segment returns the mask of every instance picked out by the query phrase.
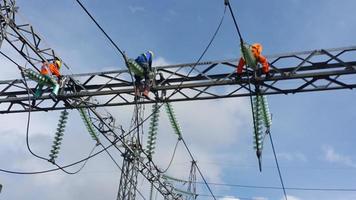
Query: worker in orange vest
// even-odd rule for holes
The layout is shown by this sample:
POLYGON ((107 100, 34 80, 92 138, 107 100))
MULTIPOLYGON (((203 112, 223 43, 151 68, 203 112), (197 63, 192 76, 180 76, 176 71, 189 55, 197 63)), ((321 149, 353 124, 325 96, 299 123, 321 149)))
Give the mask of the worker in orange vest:
MULTIPOLYGON (((48 82, 52 85, 52 89, 51 96, 53 98, 58 94, 59 88, 59 81, 61 76, 60 71, 60 70, 62 63, 59 58, 55 58, 53 62, 52 63, 44 62, 41 68, 40 74, 46 78, 48 82)), ((41 96, 42 94, 42 89, 44 85, 40 83, 39 83, 38 87, 35 93, 35 96, 36 98, 41 96)))
MULTIPOLYGON (((260 63, 262 66, 262 72, 268 76, 270 76, 269 71, 270 71, 270 67, 268 62, 266 58, 262 55, 261 55, 263 48, 261 44, 257 43, 251 45, 249 49, 251 52, 254 58, 258 62, 255 64, 260 63)), ((246 63, 243 57, 241 57, 238 64, 237 69, 237 76, 240 78, 244 67, 246 63)), ((249 66, 252 67, 257 67, 255 66, 249 66)))

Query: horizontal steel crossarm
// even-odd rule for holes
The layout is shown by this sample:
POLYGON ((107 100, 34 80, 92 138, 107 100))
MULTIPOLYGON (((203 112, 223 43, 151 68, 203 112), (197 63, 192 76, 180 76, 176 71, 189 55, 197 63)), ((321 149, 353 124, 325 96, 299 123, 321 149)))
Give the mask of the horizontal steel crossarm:
MULTIPOLYGON (((275 75, 267 80, 264 76, 255 78, 250 76, 251 83, 262 86, 261 92, 266 95, 279 94, 292 94, 302 92, 309 92, 342 89, 352 89, 356 87, 356 61, 352 60, 356 51, 355 47, 344 48, 328 50, 320 50, 275 56, 269 58, 271 65, 271 72, 275 75), (295 65, 292 67, 283 67, 286 61, 295 65), (279 67, 279 63, 284 63, 279 67)), ((156 85, 152 86, 152 91, 156 91, 158 95, 158 101, 185 101, 249 96, 250 92, 247 87, 248 81, 248 75, 244 74, 239 81, 235 81, 235 68, 236 60, 205 62, 198 64, 189 75, 189 72, 195 64, 187 64, 163 66, 156 67, 156 85)), ((81 98, 99 97, 101 101, 90 105, 94 107, 107 106, 134 105, 134 90, 127 70, 112 71, 95 73, 78 74, 70 76, 72 84, 68 84, 60 97, 61 101, 69 101, 81 98), (80 87, 75 80, 79 80, 83 83, 80 87)), ((28 108, 28 94, 25 86, 22 80, 11 80, 7 81, 0 81, 0 113, 23 112, 28 108)), ((64 104, 61 102, 53 102, 46 93, 39 100, 33 111, 41 111, 56 110, 68 108, 68 103, 64 104)), ((146 100, 142 103, 152 103, 154 100, 146 100)))

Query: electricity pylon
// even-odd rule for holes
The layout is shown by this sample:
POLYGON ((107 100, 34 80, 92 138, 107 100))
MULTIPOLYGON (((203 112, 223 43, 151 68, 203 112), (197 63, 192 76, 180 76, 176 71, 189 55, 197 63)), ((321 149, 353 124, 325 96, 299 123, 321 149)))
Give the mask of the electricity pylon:
MULTIPOLYGON (((267 95, 345 89, 352 89, 356 87, 356 63, 355 56, 356 46, 343 48, 319 50, 283 54, 274 56, 268 56, 271 66, 272 77, 254 76, 249 73, 244 74, 239 80, 235 80, 236 59, 183 64, 155 67, 152 90, 155 95, 155 99, 139 101, 134 113, 139 115, 141 105, 148 103, 216 99, 256 95, 256 91, 250 89, 249 84, 258 85, 260 89, 258 94, 267 95), (295 65, 284 67, 287 60, 295 65)), ((67 81, 61 89, 57 99, 53 100, 47 92, 37 99, 37 103, 32 107, 30 102, 35 98, 28 95, 28 86, 32 93, 35 89, 36 82, 22 79, 0 81, 0 113, 5 114, 30 111, 38 112, 67 109, 87 108, 91 115, 93 125, 124 157, 118 195, 117 199, 130 200, 135 199, 137 183, 137 175, 140 174, 151 183, 154 188, 166 199, 183 199, 181 195, 175 191, 172 185, 165 182, 160 171, 153 161, 146 155, 139 142, 141 120, 139 116, 132 124, 136 129, 128 133, 119 129, 114 125, 115 121, 109 113, 106 115, 98 111, 97 107, 135 105, 133 82, 128 77, 128 69, 104 72, 66 75, 67 81), (101 96, 101 101, 95 101, 94 97, 101 96)), ((30 24, 22 23, 16 17, 17 9, 15 5, 15 0, 0 0, 0 45, 5 41, 22 56, 31 69, 38 72, 39 63, 51 61, 58 56, 53 49, 46 46, 40 36, 30 24)), ((21 70, 25 68, 12 60, 14 64, 21 70)), ((195 186, 191 185, 190 190, 195 193, 195 186)), ((196 179, 194 174, 190 179, 193 183, 196 179)))

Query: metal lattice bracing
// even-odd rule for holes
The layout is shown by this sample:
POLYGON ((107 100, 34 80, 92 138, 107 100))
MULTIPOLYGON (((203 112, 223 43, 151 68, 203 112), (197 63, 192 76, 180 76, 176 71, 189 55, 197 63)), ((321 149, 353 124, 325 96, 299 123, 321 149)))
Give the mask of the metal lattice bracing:
MULTIPOLYGON (((259 85, 262 95, 280 94, 341 89, 351 89, 356 87, 356 71, 355 62, 356 47, 343 48, 296 53, 268 57, 272 67, 273 77, 269 78, 251 76, 249 72, 242 76, 240 80, 235 80, 236 60, 215 61, 199 63, 196 67, 194 63, 155 67, 155 77, 153 82, 152 91, 156 96, 150 100, 144 100, 139 104, 168 101, 184 101, 248 96, 256 93, 249 90, 248 84, 259 85)), ((42 97, 37 99, 32 111, 45 111, 77 108, 82 107, 88 108, 93 125, 125 158, 121 178, 122 186, 119 190, 118 199, 134 199, 137 185, 137 173, 141 174, 157 191, 161 193, 164 199, 183 199, 181 195, 175 192, 174 186, 166 183, 157 167, 136 142, 135 134, 125 133, 112 124, 112 116, 99 113, 97 108, 106 106, 135 105, 133 84, 127 70, 117 70, 117 71, 81 74, 75 75, 67 75, 68 80, 58 96, 58 100, 53 101, 46 91, 42 97), (97 102, 94 97, 101 100, 97 102)), ((16 17, 15 0, 0 0, 0 46, 4 40, 17 52, 31 69, 37 71, 42 62, 50 61, 59 56, 54 50, 48 47, 30 24, 21 22, 16 17)), ((0 113, 28 112, 36 83, 29 80, 23 81, 19 70, 19 79, 0 81, 0 113), (27 83, 32 92, 28 95, 27 83)), ((13 65, 17 68, 26 67, 13 65)))
POLYGON ((54 50, 48 47, 41 37, 41 36, 36 33, 34 28, 29 24, 25 22, 21 22, 15 18, 16 13, 17 9, 15 6, 15 0, 2 0, 0 3, 0 10, 2 11, 0 15, 1 23, 2 23, 1 28, 2 37, 4 37, 0 39, 7 41, 32 67, 38 71, 38 63, 41 63, 45 61, 50 61, 57 57, 58 57, 54 50))
MULTIPOLYGON (((320 91, 342 89, 352 89, 356 87, 356 46, 344 48, 293 53, 268 57, 274 76, 269 78, 250 76, 250 82, 255 85, 260 85, 262 95, 283 94, 292 94, 302 92, 320 91)), ((247 74, 243 75, 239 81, 235 80, 235 72, 236 60, 200 62, 194 69, 194 63, 165 66, 159 66, 155 68, 156 76, 152 90, 157 96, 151 100, 146 100, 141 103, 152 103, 156 101, 185 101, 248 96, 256 92, 249 91, 247 74)), ((93 107, 108 106, 134 105, 134 90, 127 69, 115 71, 70 75, 70 81, 59 96, 61 100, 54 102, 48 95, 44 95, 34 109, 36 111, 60 110, 69 107, 67 101, 80 98, 100 97, 101 101, 88 105, 93 107), (74 80, 79 80, 83 83, 79 86, 74 80)), ((0 81, 0 113, 25 112, 28 107, 28 95, 23 80, 0 81)))
MULTIPOLYGON (((34 109, 44 111, 39 107, 46 105, 54 108, 58 105, 65 106, 69 108, 82 107, 90 107, 89 112, 94 127, 122 154, 127 153, 140 164, 131 165, 134 171, 139 173, 153 185, 162 195, 165 199, 171 199, 182 200, 181 195, 175 193, 172 186, 163 182, 161 175, 156 166, 143 152, 142 157, 135 152, 144 150, 132 148, 130 141, 130 134, 126 135, 111 122, 115 121, 109 113, 102 113, 98 112, 94 105, 99 104, 94 98, 76 97, 72 96, 71 98, 63 99, 65 95, 74 94, 86 89, 80 82, 76 81, 71 76, 65 85, 64 96, 59 96, 59 101, 53 103, 48 101, 46 95, 43 99, 38 99, 34 109)), ((0 18, 2 38, 5 41, 16 50, 30 68, 37 71, 42 62, 50 61, 59 56, 51 48, 47 47, 39 35, 33 30, 35 30, 30 24, 22 23, 16 20, 13 14, 16 11, 14 1, 6 0, 0 0, 0 18)), ((25 91, 28 86, 33 87, 37 84, 31 81, 17 80, 12 81, 0 81, 1 86, 5 86, 0 89, 0 94, 9 94, 6 98, 17 98, 23 95, 16 95, 18 89, 25 91)), ((20 100, 15 103, 11 103, 6 109, 10 113, 15 109, 17 113, 19 108, 28 110, 29 106, 29 102, 20 100)), ((135 190, 138 184, 128 177, 129 181, 135 190)), ((14 65, 20 69, 23 67, 23 66, 14 65)), ((120 176, 127 176, 125 173, 120 176)))
POLYGON ((196 183, 197 179, 196 174, 197 167, 196 166, 196 161, 192 161, 192 162, 190 170, 189 178, 188 183, 188 188, 187 190, 188 192, 194 194, 186 197, 186 200, 196 200, 198 196, 197 193, 196 183))
POLYGON ((148 158, 146 153, 143 151, 138 143, 137 144, 136 129, 131 132, 123 132, 117 127, 116 127, 103 118, 103 114, 98 111, 94 108, 89 108, 90 114, 95 127, 101 127, 97 129, 114 147, 116 149, 123 155, 124 159, 123 163, 118 196, 118 199, 134 199, 137 185, 137 173, 139 173, 152 184, 155 189, 160 192, 164 199, 183 200, 180 194, 174 192, 174 186, 166 183, 162 177, 162 174, 152 160, 148 158))
POLYGON ((2 45, 2 43, 4 39, 5 39, 7 35, 6 31, 10 20, 14 20, 15 18, 15 13, 17 9, 15 6, 15 0, 4 0, 0 2, 0 13, 1 11, 0 20, 0 28, 1 26, 0 35, 0 48, 2 45), (5 16, 7 17, 2 17, 5 16))
POLYGON ((125 143, 129 144, 133 151, 133 152, 126 150, 123 155, 123 160, 121 174, 125 174, 125 176, 121 176, 120 179, 119 187, 118 191, 117 200, 125 199, 126 200, 135 200, 137 183, 138 172, 139 164, 140 166, 139 158, 141 158, 141 151, 142 145, 141 147, 140 141, 138 137, 143 126, 142 123, 142 116, 143 112, 142 105, 137 105, 134 110, 131 122, 130 130, 134 130, 129 134, 127 142, 125 143))

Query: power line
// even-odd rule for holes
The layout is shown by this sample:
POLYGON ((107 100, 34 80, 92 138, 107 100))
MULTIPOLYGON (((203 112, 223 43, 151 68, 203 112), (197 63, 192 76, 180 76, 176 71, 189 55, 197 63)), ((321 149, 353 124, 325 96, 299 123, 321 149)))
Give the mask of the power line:
MULTIPOLYGON (((225 5, 224 13, 215 32, 214 32, 213 36, 206 47, 203 52, 200 56, 195 64, 190 71, 189 71, 187 76, 189 76, 203 57, 210 47, 212 43, 217 35, 217 34, 220 29, 225 16, 226 11, 226 7, 225 5)), ((90 17, 100 29, 108 38, 112 43, 120 52, 124 58, 125 59, 126 59, 125 55, 122 52, 117 46, 110 38, 95 20, 80 2, 79 0, 76 0, 90 17)), ((130 132, 125 135, 129 135, 129 134, 140 126, 153 115, 156 111, 160 109, 164 103, 162 103, 162 104, 158 106, 157 110, 153 111, 146 119, 142 120, 142 122, 137 124, 135 128, 134 126, 133 129, 129 131, 130 132)), ((211 189, 207 183, 201 171, 197 165, 198 170, 208 189, 212 196, 216 199, 211 189)), ((192 159, 194 160, 194 158, 184 140, 183 139, 184 144, 188 151, 192 159)), ((168 99, 179 91, 179 89, 177 89, 166 99, 168 99)), ((136 110, 138 113, 137 105, 137 101, 135 98, 135 102, 136 110)), ((179 85, 178 88, 183 84, 183 80, 179 85)), ((157 167, 156 170, 160 171, 157 167)), ((171 164, 173 158, 170 163, 171 164)), ((145 154, 144 150, 143 153, 145 154)), ((131 78, 132 80, 132 75, 131 78)))
MULTIPOLYGON (((233 196, 233 198, 236 198, 240 200, 256 200, 256 198, 242 197, 237 196, 233 196)), ((212 195, 208 194, 197 194, 198 198, 199 196, 202 197, 213 197, 212 195)), ((230 195, 217 195, 214 197, 222 198, 232 196, 230 195)))
MULTIPOLYGON (((305 191, 321 191, 340 192, 356 192, 356 188, 315 188, 297 187, 285 187, 286 190, 305 191)), ((242 188, 257 189, 262 189, 279 190, 283 189, 282 187, 270 186, 265 186, 249 185, 222 183, 207 182, 211 185, 219 186, 234 187, 242 188)), ((204 182, 195 182, 198 184, 204 184, 204 182)))
MULTIPOLYGON (((269 135, 272 147, 275 160, 279 176, 280 181, 282 186, 285 199, 288 200, 284 184, 282 175, 281 174, 279 165, 272 139, 271 133, 269 133, 269 135)), ((245 45, 243 43, 243 39, 238 25, 232 9, 230 4, 229 0, 225 0, 225 5, 227 5, 228 6, 232 17, 235 25, 235 27, 238 33, 241 45, 245 45)), ((252 94, 250 96, 250 101, 252 109, 252 113, 254 111, 253 107, 252 94)), ((253 118, 254 130, 256 133, 256 126, 254 114, 252 116, 253 118)), ((249 86, 250 93, 252 93, 250 79, 250 76, 248 76, 249 86)), ((259 161, 260 171, 261 169, 261 162, 259 157, 259 161)), ((257 142, 257 137, 256 140, 257 142)))
POLYGON ((125 54, 123 52, 118 46, 105 31, 98 23, 95 19, 89 12, 82 3, 78 0, 75 1, 80 5, 80 6, 86 13, 96 25, 101 31, 108 39, 110 42, 115 48, 123 57, 125 60, 125 54))
MULTIPOLYGON (((83 164, 78 170, 74 172, 70 172, 66 170, 55 162, 52 162, 48 159, 42 156, 38 155, 31 149, 29 141, 29 134, 31 115, 32 107, 30 93, 31 89, 29 88, 25 77, 23 73, 23 69, 21 68, 20 68, 27 91, 28 97, 28 106, 29 104, 27 121, 26 130, 26 146, 29 152, 34 156, 40 159, 50 162, 56 166, 64 172, 68 174, 73 175, 78 173, 83 169, 86 164, 88 160, 86 160, 83 164)), ((96 144, 91 151, 89 155, 92 154, 96 147, 96 144)), ((18 63, 17 65, 19 66, 18 63)))
MULTIPOLYGON (((218 33, 224 20, 226 11, 226 6, 225 6, 223 15, 216 30, 213 35, 213 36, 206 47, 201 55, 190 71, 189 71, 187 76, 189 76, 204 56, 210 47, 218 33)), ((209 185, 202 173, 198 165, 196 164, 198 171, 204 182, 204 183, 208 189, 211 196, 216 200, 216 198, 209 185)), ((183 137, 181 139, 190 156, 194 163, 195 162, 196 162, 192 154, 185 141, 183 137)), ((168 99, 178 92, 179 90, 180 89, 176 89, 167 99, 168 99)), ((183 83, 183 81, 181 81, 178 87, 179 88, 183 83)), ((164 103, 163 103, 157 108, 159 109, 161 108, 164 103)), ((149 117, 153 115, 151 113, 151 115, 149 117)), ((153 114, 155 112, 154 110, 153 114)))
MULTIPOLYGON (((106 32, 95 19, 85 7, 79 0, 76 0, 76 1, 86 13, 96 25, 107 38, 119 53, 120 53, 124 60, 126 65, 127 65, 127 61, 126 57, 124 53, 118 46, 111 38, 106 32)), ((139 109, 137 99, 136 97, 134 100, 135 101, 136 117, 136 122, 139 123, 138 121, 139 109)), ((139 128, 140 126, 138 125, 134 128, 137 129, 137 138, 140 148, 141 146, 139 132, 140 132, 139 128)), ((134 83, 134 79, 132 73, 131 74, 131 69, 127 66, 128 69, 130 73, 132 83, 134 83)), ((135 84, 133 84, 134 86, 134 90, 136 91, 137 89, 135 84)))
MULTIPOLYGON (((100 143, 100 144, 106 152, 110 158, 115 164, 121 172, 121 173, 125 173, 124 172, 122 169, 110 153, 107 149, 106 150, 104 145, 100 143)), ((146 198, 144 196, 137 187, 134 187, 135 189, 141 197, 142 199, 146 200, 146 198)), ((134 183, 133 184, 130 180, 130 184, 133 185, 134 183)))
POLYGON ((282 186, 283 190, 286 200, 287 200, 287 196, 283 180, 280 168, 278 162, 278 160, 276 154, 274 145, 271 133, 270 132, 266 134, 270 135, 269 136, 273 152, 275 160, 275 161, 277 168, 279 176, 282 186))
MULTIPOLYGON (((32 172, 22 172, 0 169, 0 171, 7 173, 18 174, 38 174, 50 172, 58 170, 62 170, 64 172, 68 174, 75 174, 81 171, 84 167, 89 159, 92 157, 99 154, 99 153, 92 155, 94 156, 91 155, 94 151, 96 146, 94 146, 92 150, 90 152, 88 157, 77 162, 71 164, 64 167, 59 165, 55 163, 51 163, 57 166, 57 168, 48 170, 32 172), (81 163, 81 162, 85 162, 83 164, 77 171, 73 172, 66 171, 65 168, 81 163)), ((38 155, 33 152, 30 147, 29 142, 29 127, 31 115, 31 107, 32 109, 30 98, 30 89, 27 84, 27 82, 24 76, 23 77, 24 83, 26 87, 28 93, 29 109, 27 122, 26 131, 26 145, 30 153, 36 157, 43 160, 49 161, 48 159, 38 155)), ((2 52, 0 50, 0 54, 2 55, 18 67, 22 74, 23 76, 23 67, 21 67, 18 63, 2 52)))
POLYGON ((13 174, 22 175, 29 175, 42 174, 51 172, 56 171, 70 167, 71 167, 78 164, 86 161, 96 156, 113 146, 113 144, 110 144, 110 145, 104 148, 104 149, 97 152, 87 157, 73 163, 66 165, 65 165, 60 168, 59 167, 52 169, 45 170, 39 171, 16 171, 12 170, 0 169, 1 172, 13 174))
POLYGON ((175 156, 176 155, 176 151, 179 143, 180 141, 180 139, 178 139, 175 145, 174 150, 172 154, 171 158, 167 167, 163 170, 162 169, 162 173, 166 173, 172 164, 175 156))
MULTIPOLYGON (((212 191, 212 190, 209 185, 209 184, 206 180, 201 171, 198 165, 196 163, 195 165, 197 168, 200 175, 204 182, 204 183, 207 187, 211 195, 214 199, 215 200, 216 200, 216 198, 212 191)), ((193 161, 193 162, 197 163, 196 162, 192 154, 185 141, 183 137, 182 137, 181 141, 182 140, 184 145, 190 156, 193 161)))
MULTIPOLYGON (((96 21, 93 17, 83 5, 79 0, 76 0, 77 2, 88 15, 94 22, 98 27, 105 35, 125 59, 126 59, 124 54, 121 50, 113 41, 103 29, 96 21)), ((225 9, 223 17, 213 37, 198 60, 197 63, 199 63, 202 58, 210 47, 210 46, 215 38, 220 28, 225 15, 226 7, 225 5, 225 9)), ((42 159, 46 159, 33 153, 29 147, 29 145, 27 145, 30 152, 35 156, 42 159)), ((168 98, 169 98, 175 94, 180 90, 178 88, 176 91, 171 94, 168 98)), ((194 70, 197 65, 196 63, 192 68, 188 75, 194 70)), ((199 168, 199 170, 200 174, 205 182, 206 182, 200 170, 199 168)), ((212 195, 213 196, 214 196, 208 185, 207 185, 212 195)), ((30 106, 29 112, 29 116, 30 116, 31 107, 30 106)), ((29 117, 28 122, 28 128, 29 126, 29 121, 30 117, 29 117)), ((180 84, 181 85, 183 84, 183 80, 180 84)), ((189 151, 188 147, 185 145, 188 150, 189 151)), ((144 121, 140 124, 142 125, 144 121)), ((140 125, 137 125, 137 129, 138 127, 140 125)), ((28 90, 30 89, 27 86, 28 90)), ((148 119, 150 116, 147 118, 148 119)))
POLYGON ((227 5, 229 9, 232 16, 232 18, 234 22, 235 27, 237 31, 240 41, 241 45, 243 42, 243 40, 242 35, 240 31, 240 29, 237 23, 237 21, 232 10, 229 0, 225 0, 225 5, 227 5))

